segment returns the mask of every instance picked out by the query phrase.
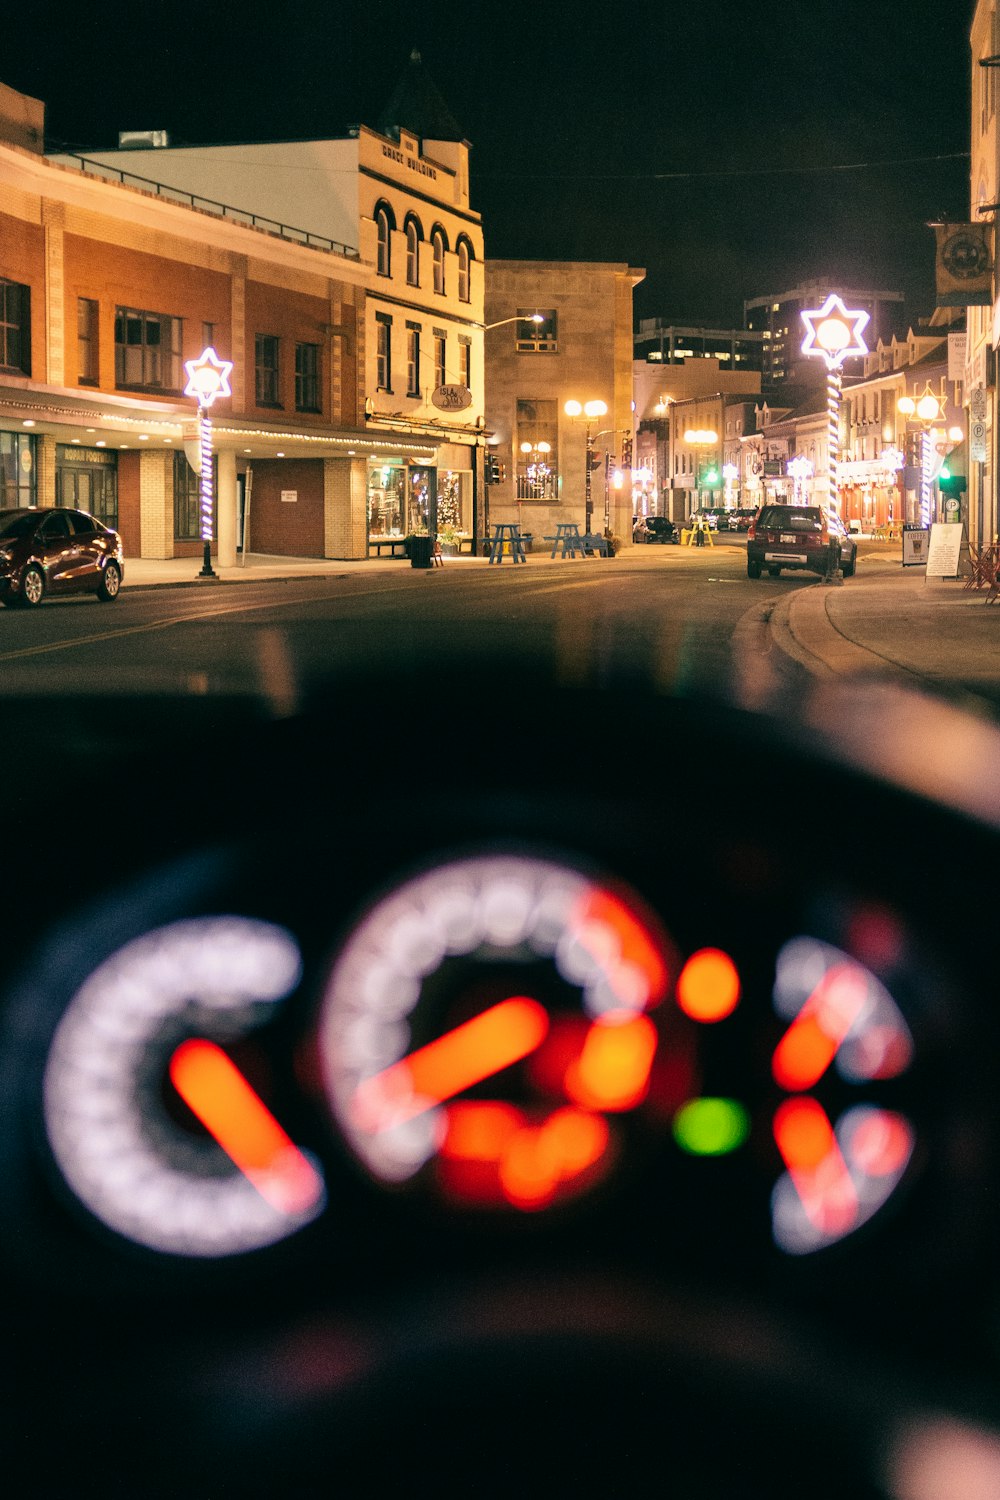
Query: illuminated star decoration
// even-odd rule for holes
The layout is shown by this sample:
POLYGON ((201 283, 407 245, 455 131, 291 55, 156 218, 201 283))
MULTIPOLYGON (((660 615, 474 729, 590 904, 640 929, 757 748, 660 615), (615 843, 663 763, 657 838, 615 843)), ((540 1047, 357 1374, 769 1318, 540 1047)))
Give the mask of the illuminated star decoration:
POLYGON ((831 292, 821 309, 802 311, 801 316, 808 331, 801 347, 803 354, 823 356, 830 370, 839 368, 845 358, 855 355, 863 355, 869 352, 861 333, 869 322, 869 314, 862 310, 848 310, 840 297, 831 292))
POLYGON ((184 362, 188 381, 184 395, 196 398, 202 407, 209 407, 217 397, 227 397, 232 395, 229 377, 233 367, 233 362, 220 359, 213 347, 207 347, 198 359, 184 362))

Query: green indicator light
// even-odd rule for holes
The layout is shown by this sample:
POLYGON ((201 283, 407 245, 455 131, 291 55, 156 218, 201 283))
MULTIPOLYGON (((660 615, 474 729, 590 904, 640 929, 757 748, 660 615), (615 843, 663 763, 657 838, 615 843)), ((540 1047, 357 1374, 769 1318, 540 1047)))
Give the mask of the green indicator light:
POLYGON ((749 1131, 749 1118, 745 1109, 736 1101, 720 1098, 704 1098, 690 1101, 681 1107, 673 1119, 673 1131, 676 1142, 684 1150, 692 1155, 711 1156, 724 1155, 737 1149, 744 1143, 749 1131))

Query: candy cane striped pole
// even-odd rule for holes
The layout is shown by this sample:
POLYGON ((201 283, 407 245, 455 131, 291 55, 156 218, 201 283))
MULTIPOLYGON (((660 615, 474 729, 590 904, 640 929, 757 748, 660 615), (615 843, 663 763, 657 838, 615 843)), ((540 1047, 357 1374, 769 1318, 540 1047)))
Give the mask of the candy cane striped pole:
POLYGON ((840 410, 842 390, 842 375, 839 366, 828 369, 827 378, 828 453, 829 497, 830 508, 837 511, 839 495, 838 475, 840 442, 840 410))

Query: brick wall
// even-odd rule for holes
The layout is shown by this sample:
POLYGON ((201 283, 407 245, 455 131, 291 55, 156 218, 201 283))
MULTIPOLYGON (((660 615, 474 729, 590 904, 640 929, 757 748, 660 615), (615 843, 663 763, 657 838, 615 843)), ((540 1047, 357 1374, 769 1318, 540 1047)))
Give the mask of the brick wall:
POLYGON ((45 318, 45 278, 46 256, 45 233, 41 225, 0 213, 0 277, 29 286, 31 290, 31 372, 34 379, 42 381, 46 379, 45 318))
POLYGON ((324 518, 323 460, 292 460, 272 461, 255 459, 252 464, 252 480, 249 549, 250 553, 308 557, 323 557, 324 518), (296 494, 295 501, 281 501, 282 492, 296 494))

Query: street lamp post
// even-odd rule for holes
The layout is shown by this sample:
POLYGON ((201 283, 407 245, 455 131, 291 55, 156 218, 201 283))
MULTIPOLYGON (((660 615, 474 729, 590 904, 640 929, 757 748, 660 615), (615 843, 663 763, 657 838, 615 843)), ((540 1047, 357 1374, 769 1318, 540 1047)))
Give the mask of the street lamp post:
POLYGON ((821 308, 802 311, 801 316, 807 332, 801 348, 804 355, 824 358, 827 366, 828 463, 829 507, 839 513, 839 490, 838 475, 840 440, 840 411, 842 391, 842 368, 844 359, 854 355, 863 355, 869 352, 861 334, 869 322, 869 314, 863 310, 848 310, 839 295, 831 292, 821 308))
POLYGON ((719 441, 718 433, 713 429, 687 429, 684 433, 684 441, 695 450, 696 483, 695 488, 696 504, 694 508, 696 510, 700 507, 701 499, 701 483, 702 477, 700 459, 710 448, 714 451, 719 441))
POLYGON ((788 460, 786 466, 787 472, 793 479, 795 503, 802 503, 802 495, 805 480, 813 475, 814 467, 810 460, 802 456, 795 456, 788 460))
POLYGON ((930 499, 932 455, 931 429, 941 416, 943 404, 933 392, 928 381, 922 394, 918 397, 903 396, 897 402, 897 409, 904 417, 908 423, 912 421, 920 425, 920 523, 924 528, 930 524, 930 499))
POLYGON ((198 359, 185 362, 185 371, 189 379, 184 394, 198 400, 200 464, 200 527, 203 544, 203 567, 198 577, 204 579, 218 579, 211 562, 211 544, 213 528, 214 499, 211 408, 216 398, 232 396, 229 378, 233 368, 233 362, 219 359, 213 347, 206 347, 198 359))
POLYGON ((591 474, 593 463, 593 446, 594 440, 593 421, 607 414, 608 407, 604 400, 592 399, 582 403, 574 398, 565 402, 564 412, 573 419, 585 418, 586 471, 585 476, 585 530, 588 535, 592 534, 592 485, 591 474))

